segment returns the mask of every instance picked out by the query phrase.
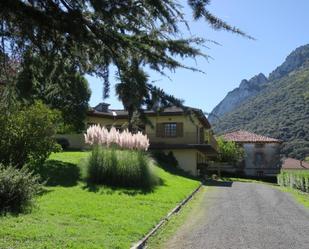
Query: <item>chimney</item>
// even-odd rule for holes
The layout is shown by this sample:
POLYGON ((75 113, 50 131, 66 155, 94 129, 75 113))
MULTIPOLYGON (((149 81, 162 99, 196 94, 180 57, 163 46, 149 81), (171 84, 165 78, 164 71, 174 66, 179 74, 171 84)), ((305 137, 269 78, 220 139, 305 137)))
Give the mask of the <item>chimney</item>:
POLYGON ((300 160, 300 166, 303 167, 304 167, 303 164, 303 162, 304 161, 300 160))

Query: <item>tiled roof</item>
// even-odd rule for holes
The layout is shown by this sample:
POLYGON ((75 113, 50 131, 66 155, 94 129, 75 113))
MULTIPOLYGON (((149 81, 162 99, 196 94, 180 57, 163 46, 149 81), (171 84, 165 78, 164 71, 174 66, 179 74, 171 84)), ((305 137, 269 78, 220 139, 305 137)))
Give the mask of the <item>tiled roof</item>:
POLYGON ((264 136, 256 134, 251 132, 240 130, 238 131, 230 132, 223 135, 223 138, 228 141, 232 141, 240 143, 281 143, 282 141, 277 139, 264 136))
POLYGON ((292 169, 299 170, 297 169, 304 170, 309 170, 309 163, 302 161, 291 158, 286 158, 283 163, 282 165, 282 169, 290 169, 294 170, 292 169))

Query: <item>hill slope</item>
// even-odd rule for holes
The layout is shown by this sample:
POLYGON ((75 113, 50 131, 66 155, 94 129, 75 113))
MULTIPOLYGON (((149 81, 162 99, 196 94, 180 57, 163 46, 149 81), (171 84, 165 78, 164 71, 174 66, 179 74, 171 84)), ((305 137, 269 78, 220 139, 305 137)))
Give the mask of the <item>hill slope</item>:
POLYGON ((209 116, 210 122, 216 122, 217 119, 234 110, 244 103, 260 93, 261 91, 275 80, 278 80, 292 73, 296 70, 303 68, 308 63, 309 59, 309 44, 305 45, 297 48, 288 55, 284 62, 271 73, 267 79, 262 73, 255 76, 249 80, 243 79, 238 87, 228 93, 224 99, 213 109, 209 116))
POLYGON ((284 140, 282 152, 288 156, 299 158, 303 158, 309 154, 309 100, 308 96, 309 92, 309 65, 305 63, 297 70, 289 71, 287 75, 279 77, 268 83, 266 87, 258 93, 255 97, 251 98, 234 110, 224 115, 219 121, 213 125, 216 132, 221 133, 228 130, 239 129, 243 129, 284 140))
POLYGON ((248 101, 235 110, 223 116, 220 121, 213 125, 215 129, 219 133, 227 130, 238 129, 243 129, 284 140, 282 152, 288 156, 294 157, 302 159, 309 154, 309 100, 307 96, 309 92, 309 67, 298 71, 291 75, 284 77, 279 80, 274 81, 258 95, 248 101))
POLYGON ((215 121, 216 117, 219 117, 233 110, 248 99, 258 94, 265 86, 267 82, 267 79, 264 74, 260 73, 249 80, 243 79, 240 84, 239 87, 228 93, 226 97, 215 107, 211 113, 208 118, 209 118, 210 122, 215 121))
MULTIPOLYGON (((228 111, 216 118, 211 119, 216 132, 221 133, 232 130, 243 129, 280 139, 284 141, 282 151, 285 155, 302 159, 309 154, 309 44, 295 49, 286 59, 283 64, 276 68, 269 76, 266 82, 262 83, 258 92, 241 101, 235 108, 235 106, 228 111)), ((225 99, 219 104, 228 102, 225 99)), ((236 89, 239 93, 240 87, 236 89)), ((212 112, 215 113, 216 109, 212 112)))

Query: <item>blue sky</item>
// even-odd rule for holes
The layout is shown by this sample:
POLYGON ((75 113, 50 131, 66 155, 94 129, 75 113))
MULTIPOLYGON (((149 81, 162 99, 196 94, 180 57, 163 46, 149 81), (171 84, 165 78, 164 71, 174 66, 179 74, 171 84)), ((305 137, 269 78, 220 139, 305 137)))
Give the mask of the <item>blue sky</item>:
MULTIPOLYGON (((183 63, 196 66, 207 73, 206 74, 196 73, 186 70, 180 69, 173 73, 168 73, 170 79, 154 73, 149 72, 150 80, 155 82, 167 92, 184 100, 186 105, 200 108, 207 112, 211 111, 224 97, 230 91, 237 87, 242 79, 248 79, 261 72, 267 76, 273 70, 282 63, 287 55, 297 47, 309 43, 308 29, 309 25, 309 0, 299 0, 295 1, 289 0, 213 0, 210 9, 213 13, 231 24, 236 26, 257 39, 253 41, 237 35, 223 31, 214 31, 204 21, 193 22, 188 8, 184 8, 191 25, 191 34, 220 42, 220 46, 209 43, 203 51, 213 58, 208 61, 201 58, 195 62, 187 60, 183 63)), ((93 106, 102 101, 102 80, 92 77, 87 77, 92 91, 90 105, 93 106)), ((112 91, 110 98, 104 101, 111 104, 111 108, 122 108, 122 104, 117 99, 112 91)), ((180 4, 187 1, 180 0, 180 4)))

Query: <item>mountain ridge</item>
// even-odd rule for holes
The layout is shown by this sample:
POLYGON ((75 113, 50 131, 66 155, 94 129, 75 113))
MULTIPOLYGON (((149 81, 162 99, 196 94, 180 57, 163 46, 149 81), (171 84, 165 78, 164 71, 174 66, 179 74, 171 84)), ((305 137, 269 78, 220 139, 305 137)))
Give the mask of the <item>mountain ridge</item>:
POLYGON ((214 123, 219 119, 227 113, 232 111, 251 98, 257 95, 270 83, 275 80, 277 80, 293 72, 294 71, 303 67, 309 63, 309 44, 298 47, 292 51, 286 58, 284 62, 270 73, 267 78, 262 72, 256 75, 249 80, 243 79, 239 86, 228 93, 218 105, 210 112, 209 117, 209 122, 214 123), (263 82, 259 85, 259 80, 263 82))
POLYGON ((226 113, 213 122, 213 128, 217 134, 221 134, 231 130, 237 130, 241 129, 276 138, 283 140, 282 150, 282 154, 299 159, 303 159, 309 155, 309 59, 309 44, 293 51, 287 58, 282 68, 279 67, 274 70, 275 74, 273 74, 261 90, 254 96, 243 101, 241 105, 226 113), (295 58, 295 51, 302 54, 301 60, 297 62, 293 62, 290 58, 295 58), (287 68, 290 70, 282 70, 287 68))

